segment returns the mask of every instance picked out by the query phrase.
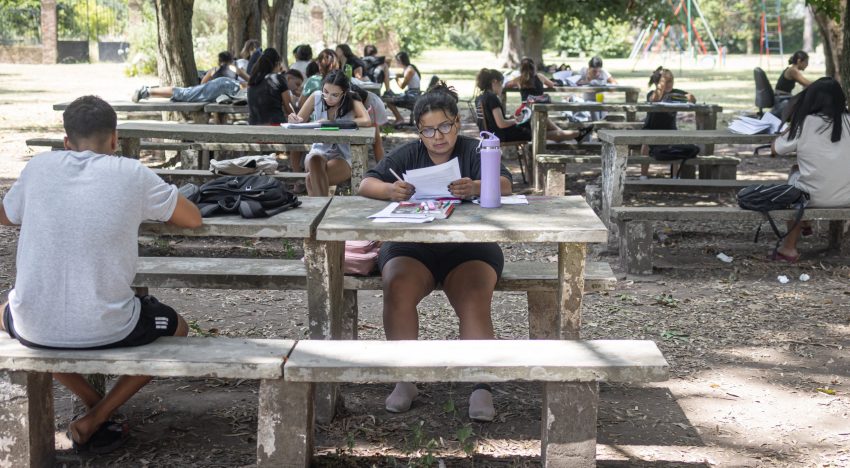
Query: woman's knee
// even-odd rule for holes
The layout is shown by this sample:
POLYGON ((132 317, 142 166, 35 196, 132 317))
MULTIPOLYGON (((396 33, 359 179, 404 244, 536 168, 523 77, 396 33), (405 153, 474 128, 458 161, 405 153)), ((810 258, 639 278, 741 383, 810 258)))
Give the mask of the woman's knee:
POLYGON ((177 317, 177 327, 173 336, 179 336, 183 337, 188 336, 189 330, 188 324, 182 316, 178 314, 177 317))

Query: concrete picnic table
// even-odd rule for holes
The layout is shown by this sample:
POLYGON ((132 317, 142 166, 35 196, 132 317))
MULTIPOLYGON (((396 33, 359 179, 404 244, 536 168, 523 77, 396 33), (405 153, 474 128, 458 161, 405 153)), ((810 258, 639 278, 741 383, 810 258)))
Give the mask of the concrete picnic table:
MULTIPOLYGON (((203 237, 210 236, 228 238, 257 238, 302 239, 306 266, 308 318, 311 339, 341 339, 341 329, 332 327, 332 317, 338 316, 341 305, 341 288, 339 298, 330 294, 329 279, 337 276, 330 273, 329 268, 341 268, 343 250, 339 244, 316 241, 315 233, 319 222, 330 200, 330 197, 298 197, 302 202, 301 206, 267 218, 244 219, 240 216, 232 215, 204 218, 202 227, 198 229, 179 228, 169 224, 157 222, 144 222, 140 228, 140 234, 159 236, 186 236, 203 237)), ((317 412, 320 416, 333 413, 331 408, 323 408, 319 402, 317 412)), ((339 281, 342 278, 340 270, 339 281)))
MULTIPOLYGON (((189 114, 194 123, 204 124, 208 122, 209 115, 203 108, 209 103, 201 102, 175 102, 164 99, 154 99, 150 100, 144 100, 137 103, 130 101, 107 101, 116 112, 177 112, 189 114)), ((64 102, 53 105, 53 109, 57 111, 64 111, 71 102, 64 102)))
POLYGON ((375 133, 372 127, 349 130, 326 131, 315 129, 287 129, 277 126, 229 126, 202 124, 155 123, 127 122, 118 125, 118 133, 122 148, 122 154, 128 157, 138 158, 141 138, 155 138, 206 143, 246 143, 285 144, 308 144, 317 142, 330 143, 347 143, 351 144, 352 164, 352 172, 351 185, 353 190, 357 189, 364 173, 368 167, 368 146, 374 143, 375 133))
MULTIPOLYGON (((628 122, 636 121, 637 112, 694 112, 697 130, 716 130, 717 116, 723 110, 721 106, 710 104, 698 104, 684 103, 680 104, 658 103, 610 103, 580 102, 576 103, 564 103, 532 104, 532 112, 531 126, 532 132, 532 157, 535 186, 537 186, 540 179, 539 168, 536 160, 536 156, 545 152, 546 148, 546 127, 545 122, 548 117, 549 112, 556 112, 569 111, 574 112, 585 111, 626 112, 628 122)), ((706 155, 712 155, 714 151, 714 143, 707 143, 705 149, 706 155)))
POLYGON ((770 134, 747 135, 735 133, 725 130, 698 130, 694 131, 678 130, 633 130, 629 131, 615 130, 600 130, 597 135, 602 143, 602 219, 611 229, 610 213, 611 207, 622 205, 629 145, 651 144, 656 145, 691 144, 770 144, 778 136, 770 134))
MULTIPOLYGON (((558 86, 542 89, 546 93, 594 93, 614 93, 621 92, 625 93, 625 103, 637 103, 641 88, 637 87, 621 85, 604 85, 602 86, 558 86)), ((501 97, 503 105, 507 105, 507 92, 513 92, 520 93, 521 88, 504 88, 501 97)))

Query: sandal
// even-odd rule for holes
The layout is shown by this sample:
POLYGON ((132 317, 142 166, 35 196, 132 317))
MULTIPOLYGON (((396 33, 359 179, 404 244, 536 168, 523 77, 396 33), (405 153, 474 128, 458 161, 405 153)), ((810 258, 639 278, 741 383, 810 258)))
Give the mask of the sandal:
POLYGON ((778 251, 778 249, 776 249, 766 258, 770 261, 783 261, 787 263, 794 264, 799 260, 800 256, 799 254, 796 256, 791 256, 785 255, 778 251))
POLYGON ((88 440, 82 444, 75 441, 69 428, 66 435, 72 442, 72 447, 77 454, 88 452, 96 454, 105 454, 113 451, 122 446, 127 439, 128 431, 126 424, 114 422, 110 420, 102 424, 88 440))
POLYGON ((589 135, 593 132, 594 127, 595 126, 591 125, 589 126, 579 130, 579 134, 578 135, 575 139, 576 142, 581 142, 589 135))

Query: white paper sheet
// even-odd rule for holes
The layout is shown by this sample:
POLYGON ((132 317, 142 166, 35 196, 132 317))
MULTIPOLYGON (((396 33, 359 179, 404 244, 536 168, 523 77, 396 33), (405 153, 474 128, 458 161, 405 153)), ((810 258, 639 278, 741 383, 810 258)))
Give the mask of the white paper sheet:
POLYGON ((428 223, 434 221, 435 219, 433 216, 425 218, 401 218, 397 217, 391 218, 373 218, 373 222, 378 223, 404 223, 415 224, 428 223))
POLYGON ((390 218, 397 219, 402 218, 413 219, 434 218, 425 213, 392 213, 399 206, 399 202, 393 202, 380 211, 372 215, 368 216, 368 219, 390 218))
POLYGON ((405 181, 409 183, 415 187, 415 192, 411 200, 420 200, 438 198, 444 198, 453 197, 448 188, 448 186, 453 182, 461 178, 461 174, 457 157, 447 162, 439 165, 407 171, 402 175, 405 181))
POLYGON ((280 126, 287 129, 315 129, 321 127, 321 122, 306 122, 304 123, 281 123, 280 126))
MULTIPOLYGON (((501 196, 501 205, 528 205, 529 203, 525 195, 512 195, 508 196, 501 196)), ((480 199, 475 199, 472 203, 480 204, 480 199)))

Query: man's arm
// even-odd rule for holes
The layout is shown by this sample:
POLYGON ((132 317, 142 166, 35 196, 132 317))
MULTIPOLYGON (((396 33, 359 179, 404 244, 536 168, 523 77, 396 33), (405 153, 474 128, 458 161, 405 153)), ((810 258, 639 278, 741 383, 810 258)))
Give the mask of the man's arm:
POLYGON ((168 223, 180 227, 192 229, 196 229, 202 226, 202 218, 197 206, 188 200, 182 195, 178 195, 178 200, 172 216, 168 221, 168 223))
POLYGON ((1 202, 0 204, 0 224, 8 226, 16 226, 16 224, 12 223, 8 218, 5 212, 5 209, 1 202))

